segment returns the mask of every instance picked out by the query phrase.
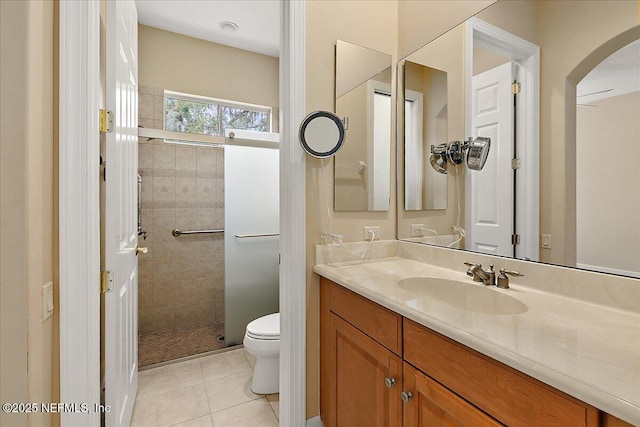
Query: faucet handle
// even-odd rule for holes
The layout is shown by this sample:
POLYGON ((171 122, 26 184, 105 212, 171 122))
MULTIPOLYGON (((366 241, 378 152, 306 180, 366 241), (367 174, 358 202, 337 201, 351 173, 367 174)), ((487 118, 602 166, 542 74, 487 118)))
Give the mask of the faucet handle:
POLYGON ((498 278, 497 279, 497 286, 498 288, 507 289, 509 288, 509 279, 508 275, 521 277, 525 275, 523 274, 512 270, 500 269, 498 278))
POLYGON ((523 274, 512 270, 500 269, 500 274, 505 275, 509 275, 517 277, 522 277, 525 275, 523 274))
POLYGON ((464 262, 464 266, 465 265, 469 267, 466 272, 466 275, 470 277, 473 277, 474 275, 472 269, 473 268, 482 268, 481 264, 478 264, 467 261, 468 262, 464 262))

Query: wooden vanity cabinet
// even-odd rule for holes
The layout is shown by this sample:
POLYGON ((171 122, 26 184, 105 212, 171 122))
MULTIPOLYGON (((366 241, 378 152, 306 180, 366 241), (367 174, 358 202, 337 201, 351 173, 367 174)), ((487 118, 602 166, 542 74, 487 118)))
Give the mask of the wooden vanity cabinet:
POLYGON ((325 427, 400 427, 402 423, 402 413, 400 392, 402 385, 402 359, 399 355, 369 335, 362 332, 361 328, 367 329, 380 340, 386 342, 396 350, 402 339, 396 336, 402 324, 400 316, 324 279, 321 282, 321 395, 321 416, 325 427), (339 315, 344 315, 357 325, 354 325, 339 315), (387 322, 379 323, 381 318, 387 322))
POLYGON ((478 408, 505 424, 514 427, 543 426, 576 426, 597 427, 599 423, 599 410, 518 371, 412 321, 404 318, 404 359, 424 373, 478 408))
POLYGON ((395 313, 326 279, 321 277, 320 332, 321 417, 325 427, 359 427, 496 426, 628 427, 629 425, 591 406, 495 360, 395 313))

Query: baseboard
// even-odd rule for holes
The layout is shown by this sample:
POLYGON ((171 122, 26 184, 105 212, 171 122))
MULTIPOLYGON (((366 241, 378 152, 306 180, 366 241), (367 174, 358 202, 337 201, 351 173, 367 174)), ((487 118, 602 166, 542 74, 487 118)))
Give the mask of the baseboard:
POLYGON ((324 425, 321 420, 320 416, 316 416, 312 418, 306 420, 306 427, 324 427, 324 425))

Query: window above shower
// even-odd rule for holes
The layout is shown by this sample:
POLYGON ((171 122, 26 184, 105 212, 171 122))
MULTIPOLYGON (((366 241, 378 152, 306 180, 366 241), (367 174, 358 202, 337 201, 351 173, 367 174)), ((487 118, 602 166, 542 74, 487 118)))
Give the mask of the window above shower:
POLYGON ((164 129, 168 131, 215 136, 224 136, 225 129, 238 129, 262 132, 271 132, 272 112, 270 107, 212 98, 169 91, 164 91, 164 129))

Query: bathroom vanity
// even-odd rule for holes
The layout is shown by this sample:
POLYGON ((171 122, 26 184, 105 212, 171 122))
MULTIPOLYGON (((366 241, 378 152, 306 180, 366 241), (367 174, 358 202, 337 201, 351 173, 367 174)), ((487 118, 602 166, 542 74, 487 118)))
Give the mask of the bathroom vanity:
POLYGON ((464 266, 457 272, 407 259, 394 256, 368 261, 316 265, 313 270, 321 276, 320 298, 321 358, 321 416, 325 426, 417 426, 440 425, 495 426, 630 426, 623 418, 636 424, 640 423, 639 344, 640 317, 635 313, 588 305, 584 302, 513 284, 511 289, 502 290, 472 282, 464 274, 464 266), (437 282, 452 289, 452 293, 445 292, 437 282))

